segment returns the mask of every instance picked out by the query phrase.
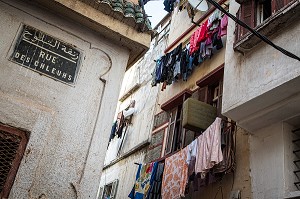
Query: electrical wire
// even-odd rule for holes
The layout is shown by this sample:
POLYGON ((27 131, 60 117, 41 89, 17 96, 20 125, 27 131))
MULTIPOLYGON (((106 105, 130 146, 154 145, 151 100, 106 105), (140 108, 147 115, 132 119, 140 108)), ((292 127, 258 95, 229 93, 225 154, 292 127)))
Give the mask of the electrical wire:
POLYGON ((248 30, 263 41, 279 51, 288 56, 299 61, 300 61, 300 58, 294 54, 284 49, 279 46, 278 46, 271 41, 265 36, 261 34, 247 25, 247 24, 237 18, 233 15, 228 12, 219 4, 213 0, 206 0, 210 3, 215 7, 234 21, 241 26, 247 29, 248 30))

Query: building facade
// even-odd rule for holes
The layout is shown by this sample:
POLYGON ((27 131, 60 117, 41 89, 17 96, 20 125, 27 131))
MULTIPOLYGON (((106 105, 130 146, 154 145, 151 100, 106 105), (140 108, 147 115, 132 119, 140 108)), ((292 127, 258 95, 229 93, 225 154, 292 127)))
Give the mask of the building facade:
POLYGON ((115 120, 120 112, 126 113, 126 111, 130 106, 134 112, 126 118, 126 126, 121 137, 115 136, 109 143, 105 160, 104 167, 99 188, 98 198, 104 198, 109 196, 112 198, 126 198, 132 189, 134 180, 138 167, 135 163, 144 163, 145 155, 151 139, 151 131, 153 123, 153 119, 156 109, 157 99, 158 101, 159 87, 151 87, 152 78, 151 74, 155 65, 154 61, 161 55, 166 47, 169 30, 170 18, 168 14, 153 30, 157 32, 151 43, 150 49, 148 51, 136 64, 126 71, 121 88, 118 107, 116 110, 115 120), (113 191, 111 188, 114 187, 113 191))
MULTIPOLYGON (((228 19, 227 35, 222 38, 223 48, 213 51, 213 56, 196 65, 186 81, 179 80, 171 83, 165 87, 164 83, 157 84, 153 89, 158 87, 149 106, 154 107, 151 111, 149 125, 142 129, 128 131, 127 136, 132 138, 117 147, 122 151, 125 147, 128 150, 112 155, 114 140, 110 143, 109 150, 106 156, 107 161, 101 180, 99 198, 104 198, 105 192, 110 186, 114 185, 113 198, 126 198, 133 186, 138 166, 134 163, 149 163, 154 161, 163 162, 190 143, 198 136, 197 131, 194 132, 182 126, 184 122, 184 103, 192 98, 206 103, 216 107, 218 116, 224 120, 235 122, 236 127, 234 143, 234 169, 224 175, 222 179, 203 187, 200 191, 190 191, 184 198, 195 198, 208 199, 217 198, 244 199, 248 198, 259 199, 300 198, 299 185, 299 161, 299 123, 299 61, 285 55, 271 46, 263 42, 247 30, 236 24, 233 20, 228 19), (141 134, 144 138, 137 142, 141 134)), ((293 53, 299 57, 299 6, 299 1, 255 1, 230 0, 232 1, 219 1, 220 5, 254 30, 268 37, 272 42, 293 53)), ((182 1, 171 11, 170 20, 170 28, 164 53, 158 48, 162 56, 174 51, 181 42, 180 49, 184 50, 186 45, 192 41, 195 31, 205 23, 215 12, 215 8, 209 5, 206 11, 198 11, 191 18, 191 9, 182 1)), ((132 117, 133 125, 138 125, 144 122, 144 115, 137 112, 132 117)), ((142 94, 138 91, 133 94, 131 99, 138 99, 142 94)), ((117 111, 123 110, 128 106, 129 102, 117 111)), ((150 60, 153 69, 157 65, 150 60)), ((208 113, 203 110, 203 116, 208 113)), ((147 101, 149 98, 141 98, 147 101)))
MULTIPOLYGON (((299 91, 298 87, 300 62, 283 54, 271 46, 259 40, 246 30, 241 28, 236 29, 234 21, 229 21, 226 53, 225 60, 223 106, 223 114, 238 122, 237 124, 251 133, 249 141, 250 145, 251 190, 254 198, 299 198, 298 155, 297 130, 299 126, 299 91)), ((298 56, 300 52, 298 46, 300 38, 298 34, 300 26, 299 21, 299 1, 266 1, 262 2, 256 1, 230 1, 230 11, 233 15, 238 12, 237 16, 255 30, 267 36, 274 43, 298 56)))
MULTIPOLYGON (((227 121, 232 121, 222 115, 223 81, 224 69, 226 68, 225 57, 227 47, 227 37, 232 37, 228 35, 222 37, 223 48, 218 49, 214 48, 212 56, 201 63, 196 64, 185 82, 180 78, 164 88, 163 83, 157 83, 152 89, 150 83, 146 86, 149 90, 147 95, 143 93, 144 88, 140 87, 134 92, 128 95, 127 102, 122 102, 117 112, 124 110, 129 106, 131 100, 135 100, 136 105, 146 103, 145 110, 151 107, 151 111, 147 111, 148 115, 145 117, 143 112, 134 112, 123 143, 120 138, 116 138, 110 142, 106 156, 106 160, 99 188, 99 197, 100 199, 110 196, 110 198, 126 198, 132 189, 135 181, 135 176, 139 166, 134 163, 141 164, 157 161, 164 162, 166 158, 170 157, 178 151, 186 146, 199 136, 197 132, 189 131, 183 127, 183 104, 186 100, 191 98, 197 101, 202 101, 212 106, 216 107, 218 116, 223 118, 227 121), (145 119, 147 120, 147 124, 143 124, 145 119), (145 126, 139 129, 140 124, 145 126), (150 102, 148 96, 152 98, 150 102), (142 135, 143 139, 139 139, 142 135)), ((230 172, 223 177, 222 180, 210 184, 198 191, 191 191, 186 194, 185 198, 201 198, 205 199, 220 198, 252 198, 251 182, 249 140, 250 136, 248 132, 242 128, 237 127, 235 133, 235 167, 234 172, 230 172)), ((136 68, 146 67, 149 75, 157 65, 152 59, 159 60, 162 56, 172 52, 180 43, 184 51, 186 44, 190 43, 190 39, 193 34, 216 10, 210 6, 207 11, 197 11, 192 19, 189 15, 189 9, 185 8, 179 11, 180 5, 174 8, 170 16, 170 20, 168 36, 166 39, 166 45, 156 48, 151 51, 152 56, 150 60, 146 55, 136 68)), ((137 72, 132 71, 128 71, 128 77, 123 80, 122 90, 129 90, 134 87, 130 80, 128 83, 129 76, 133 76, 137 72)), ((225 7, 229 2, 219 1, 225 7)), ((126 92, 122 92, 119 99, 126 95, 126 92)))
MULTIPOLYGON (((131 15, 109 2, 97 1, 10 1, 2 0, 0 4, 1 28, 0 44, 1 60, 0 71, 0 132, 1 144, 0 171, 1 175, 0 188, 0 198, 22 199, 27 198, 96 198, 104 160, 111 123, 117 102, 122 79, 126 69, 133 65, 148 49, 151 36, 138 6, 131 15)), ((127 6, 137 6, 129 2, 127 6)))

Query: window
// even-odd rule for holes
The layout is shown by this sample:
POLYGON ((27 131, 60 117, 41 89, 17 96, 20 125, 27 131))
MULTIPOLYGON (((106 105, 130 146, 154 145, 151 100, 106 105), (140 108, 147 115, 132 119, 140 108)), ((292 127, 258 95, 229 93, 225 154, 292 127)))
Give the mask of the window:
POLYGON ((8 198, 9 194, 21 161, 27 144, 28 140, 26 133, 17 129, 16 129, 2 125, 0 125, 0 198, 8 198))
POLYGON ((163 23, 165 24, 161 24, 157 29, 157 33, 155 39, 155 46, 157 46, 162 39, 167 36, 168 36, 170 29, 171 20, 169 20, 165 22, 163 23))
POLYGON ((182 136, 182 132, 183 130, 181 126, 181 121, 182 105, 179 105, 179 106, 173 109, 169 112, 170 117, 169 118, 169 124, 167 136, 166 149, 166 154, 168 154, 181 148, 182 139, 181 141, 182 136))
POLYGON ((213 71, 205 77, 195 83, 199 86, 199 101, 201 101, 211 105, 217 108, 217 116, 219 117, 223 117, 221 113, 222 105, 222 98, 223 78, 224 68, 222 64, 220 67, 213 71))
MULTIPOLYGON (((266 20, 277 12, 286 5, 292 1, 293 0, 236 0, 237 2, 241 4, 240 8, 237 14, 237 17, 251 27, 254 28, 258 25, 263 23, 266 20)), ((242 39, 249 31, 241 26, 237 25, 236 32, 236 39, 237 41, 242 39)))
POLYGON ((261 24, 264 21, 271 16, 271 0, 266 0, 264 1, 259 1, 257 2, 256 11, 257 14, 256 19, 257 25, 261 24))
POLYGON ((167 130, 165 146, 165 152, 164 154, 166 155, 178 150, 184 146, 185 140, 185 129, 182 128, 182 105, 184 101, 188 98, 192 96, 193 92, 188 89, 186 89, 175 96, 171 99, 166 102, 166 103, 162 104, 161 109, 167 112, 168 112, 169 118, 168 130, 167 130))
POLYGON ((193 91, 186 89, 179 93, 169 100, 161 105, 161 109, 164 110, 156 115, 155 114, 154 121, 151 142, 147 152, 146 158, 146 162, 155 161, 184 147, 191 143, 195 138, 201 134, 203 130, 191 130, 183 128, 183 105, 185 101, 189 98, 193 98, 202 101, 211 105, 217 108, 218 117, 224 117, 221 115, 222 95, 222 89, 224 66, 223 64, 200 80, 196 82, 199 88, 193 91))
POLYGON ((165 111, 161 111, 161 112, 155 115, 154 118, 153 127, 151 135, 151 141, 146 154, 145 158, 145 162, 152 162, 164 156, 165 152, 165 141, 169 124, 169 114, 165 111))
POLYGON ((118 184, 118 180, 114 180, 114 181, 110 183, 105 185, 104 187, 100 187, 100 189, 98 199, 115 199, 116 197, 117 188, 118 184))

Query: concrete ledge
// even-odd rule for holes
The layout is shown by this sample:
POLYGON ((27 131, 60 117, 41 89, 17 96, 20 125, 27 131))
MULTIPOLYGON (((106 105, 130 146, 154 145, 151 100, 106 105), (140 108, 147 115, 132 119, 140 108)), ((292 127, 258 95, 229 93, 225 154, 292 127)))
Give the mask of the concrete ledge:
MULTIPOLYGON (((281 30, 288 28, 288 26, 292 23, 293 23, 297 22, 300 16, 300 1, 298 0, 294 0, 287 5, 276 13, 267 19, 261 24, 256 27, 254 29, 263 35, 268 37, 271 36, 281 30)), ((247 33, 247 34, 243 36, 243 38, 238 41, 234 44, 234 50, 236 50, 244 53, 251 50, 254 47, 261 42, 261 40, 250 32, 247 33)))
POLYGON ((287 195, 283 198, 285 199, 296 199, 300 198, 300 191, 296 191, 292 192, 288 193, 290 194, 285 194, 287 195))
POLYGON ((119 157, 112 161, 108 164, 103 167, 103 171, 104 170, 112 166, 118 162, 128 157, 138 151, 146 147, 151 143, 149 142, 151 141, 148 140, 144 141, 135 147, 130 150, 119 157))

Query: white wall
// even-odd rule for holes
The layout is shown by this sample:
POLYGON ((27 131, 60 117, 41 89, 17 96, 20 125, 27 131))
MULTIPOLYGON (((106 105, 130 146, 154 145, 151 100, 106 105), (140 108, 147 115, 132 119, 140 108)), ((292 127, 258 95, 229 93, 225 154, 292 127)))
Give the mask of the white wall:
MULTIPOLYGON (((296 115, 300 113, 299 100, 299 92, 300 72, 299 61, 288 57, 270 46, 262 42, 256 46, 249 52, 244 55, 233 50, 235 24, 234 20, 229 20, 227 42, 225 58, 225 64, 223 93, 223 108, 222 112, 227 116, 239 122, 242 127, 250 131, 254 131, 261 128, 283 120, 296 115), (293 103, 293 107, 288 105, 293 103)), ((289 25, 287 29, 283 30, 277 31, 270 38, 271 41, 285 49, 299 56, 300 54, 300 39, 299 35, 300 27, 299 23, 295 21, 294 23, 289 25)), ((230 13, 235 14, 240 6, 233 0, 230 3, 230 13)))
POLYGON ((109 42, 109 41, 88 29, 34 6, 19 1, 0 1, 0 8, 0 61, 0 122, 30 131, 29 142, 18 172, 9 198, 13 199, 34 198, 95 198, 96 196, 104 159, 111 125, 120 87, 120 80, 123 76, 129 55, 128 51, 109 42), (82 53, 82 61, 80 65, 76 83, 74 87, 59 82, 9 61, 18 33, 22 23, 29 25, 68 43, 75 45, 82 53), (98 78, 102 77, 103 81, 98 78))
POLYGON ((104 170, 102 174, 100 185, 99 187, 102 187, 107 184, 117 179, 119 180, 116 195, 116 199, 126 199, 129 194, 131 191, 134 185, 137 169, 138 171, 138 165, 134 164, 135 163, 143 163, 145 154, 145 150, 142 150, 122 160, 116 164, 104 170))
POLYGON ((293 145, 292 140, 293 135, 291 131, 293 127, 286 123, 281 122, 256 131, 250 138, 250 163, 253 198, 266 199, 273 198, 271 199, 283 198, 291 192, 296 191, 297 189, 294 184, 295 180, 295 176, 293 172, 295 168, 293 161, 295 158, 293 154, 293 145))
MULTIPOLYGON (((121 111, 128 107, 128 106, 132 100, 135 100, 135 110, 130 124, 124 138, 123 144, 120 151, 120 156, 125 153, 142 143, 150 139, 150 134, 152 130, 153 120, 156 105, 160 86, 153 87, 151 86, 152 78, 151 72, 152 73, 156 63, 153 61, 161 56, 163 51, 166 47, 166 37, 156 46, 152 45, 149 51, 145 55, 142 59, 141 59, 125 73, 120 93, 120 97, 122 96, 131 88, 136 84, 140 84, 140 87, 123 102, 119 102, 118 107, 116 110, 116 114, 121 111)), ((116 137, 109 146, 107 151, 105 163, 106 165, 117 157, 117 152, 121 143, 123 138, 120 139, 116 137)))

